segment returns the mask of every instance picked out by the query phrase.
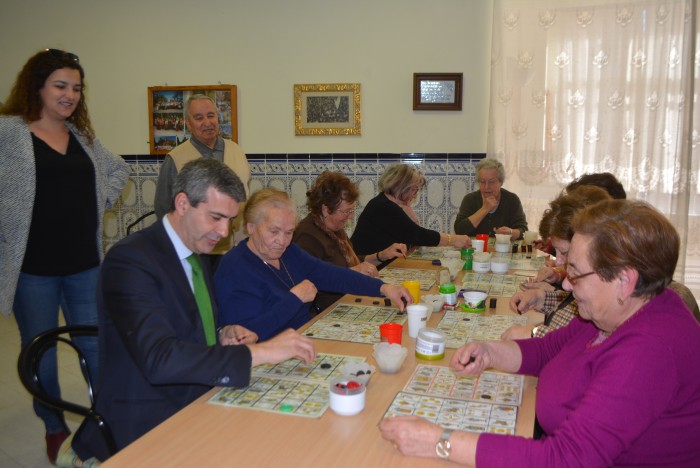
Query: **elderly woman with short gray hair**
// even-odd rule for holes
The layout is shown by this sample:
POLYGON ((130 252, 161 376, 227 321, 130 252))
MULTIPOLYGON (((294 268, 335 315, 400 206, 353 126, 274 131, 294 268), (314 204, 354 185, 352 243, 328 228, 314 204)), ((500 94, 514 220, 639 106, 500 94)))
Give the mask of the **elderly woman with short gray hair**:
POLYGON ((492 158, 485 158, 476 165, 477 182, 479 189, 466 195, 463 199, 455 221, 454 228, 456 233, 473 236, 477 234, 488 234, 492 237, 496 234, 509 234, 512 240, 519 239, 528 228, 527 222, 520 199, 516 194, 502 188, 505 178, 505 170, 502 163, 492 158))

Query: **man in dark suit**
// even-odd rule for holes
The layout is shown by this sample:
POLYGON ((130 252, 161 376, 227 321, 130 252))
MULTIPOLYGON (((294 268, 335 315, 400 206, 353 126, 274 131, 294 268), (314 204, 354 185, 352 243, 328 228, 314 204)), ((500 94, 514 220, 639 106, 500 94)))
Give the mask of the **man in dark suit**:
MULTIPOLYGON (((249 383, 252 365, 278 362, 295 357, 308 363, 314 359, 315 351, 311 341, 290 329, 263 343, 258 343, 256 334, 238 325, 228 326, 216 333, 201 315, 194 292, 193 268, 186 259, 192 254, 209 253, 221 237, 228 236, 229 221, 238 214, 239 203, 245 201, 245 191, 242 182, 227 166, 215 160, 201 158, 186 164, 177 176, 171 210, 162 220, 124 239, 110 249, 102 266, 98 293, 100 373, 96 409, 105 419, 113 432, 117 449, 121 449, 215 386, 243 387, 249 383), (207 346, 207 326, 210 342, 207 346)), ((76 433, 71 447, 83 461, 93 457, 103 461, 110 456, 96 424, 85 421, 76 433)), ((211 276, 204 261, 204 277, 211 300, 213 323, 217 323, 217 309, 212 288, 211 276)))

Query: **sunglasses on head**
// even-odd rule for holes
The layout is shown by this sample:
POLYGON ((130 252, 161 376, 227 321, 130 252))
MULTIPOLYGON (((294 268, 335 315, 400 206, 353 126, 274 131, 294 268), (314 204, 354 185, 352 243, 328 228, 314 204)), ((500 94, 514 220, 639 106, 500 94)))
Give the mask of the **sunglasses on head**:
POLYGON ((78 56, 72 53, 57 49, 45 49, 45 51, 55 58, 62 58, 67 57, 71 60, 77 63, 80 63, 79 58, 78 56))

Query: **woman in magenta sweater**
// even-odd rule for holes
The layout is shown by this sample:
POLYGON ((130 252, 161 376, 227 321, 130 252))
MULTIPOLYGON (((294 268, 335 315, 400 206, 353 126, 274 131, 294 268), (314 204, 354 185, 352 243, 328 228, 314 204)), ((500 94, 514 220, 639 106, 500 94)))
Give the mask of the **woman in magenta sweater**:
POLYGON ((651 206, 639 201, 609 200, 589 207, 576 216, 564 287, 573 291, 579 306, 579 316, 567 326, 538 339, 468 343, 454 354, 451 365, 458 375, 475 375, 490 367, 539 377, 536 412, 546 435, 535 441, 524 437, 447 431, 418 417, 386 418, 380 425, 383 437, 393 442, 405 455, 442 457, 464 464, 480 466, 649 466, 698 467, 700 461, 700 327, 678 295, 668 288, 678 259, 679 236, 670 222, 651 206))

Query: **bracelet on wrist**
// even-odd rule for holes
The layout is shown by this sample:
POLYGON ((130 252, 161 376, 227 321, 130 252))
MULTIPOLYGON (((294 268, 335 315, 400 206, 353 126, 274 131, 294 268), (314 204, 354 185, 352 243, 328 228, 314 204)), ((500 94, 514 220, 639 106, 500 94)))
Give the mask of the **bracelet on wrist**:
POLYGON ((452 245, 452 238, 451 234, 448 233, 447 236, 447 245, 450 246, 452 245))
POLYGON ((379 263, 383 263, 385 261, 380 258, 380 252, 378 252, 374 255, 376 255, 376 258, 379 263))

